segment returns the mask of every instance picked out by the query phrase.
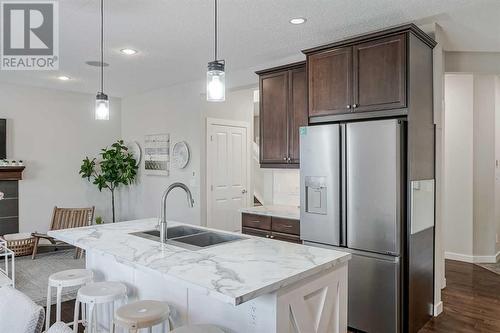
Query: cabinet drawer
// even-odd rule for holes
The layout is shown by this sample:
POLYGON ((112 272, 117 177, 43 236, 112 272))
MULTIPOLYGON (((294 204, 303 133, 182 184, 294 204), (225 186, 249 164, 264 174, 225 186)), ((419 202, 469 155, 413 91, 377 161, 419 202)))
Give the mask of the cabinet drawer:
POLYGON ((271 236, 270 237, 271 239, 285 241, 295 243, 301 243, 300 237, 297 235, 287 234, 275 232, 272 232, 271 236))
POLYGON ((242 226, 245 227, 256 228, 258 229, 271 230, 271 218, 270 216, 266 216, 251 214, 243 213, 242 216, 242 226))
POLYGON ((273 217, 272 220, 272 230, 275 231, 290 234, 299 235, 300 233, 300 224, 299 220, 286 219, 282 218, 273 217))
POLYGON ((269 238, 270 234, 268 231, 258 229, 243 227, 242 229, 242 233, 245 234, 254 236, 263 237, 269 238))

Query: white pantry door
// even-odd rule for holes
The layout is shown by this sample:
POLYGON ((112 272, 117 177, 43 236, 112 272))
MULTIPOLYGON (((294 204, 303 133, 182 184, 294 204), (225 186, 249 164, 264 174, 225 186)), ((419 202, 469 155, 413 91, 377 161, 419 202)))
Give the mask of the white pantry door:
POLYGON ((241 214, 238 209, 247 207, 249 200, 248 186, 249 178, 249 143, 248 135, 249 127, 247 123, 235 122, 225 120, 207 119, 207 126, 207 207, 207 221, 208 227, 229 231, 241 231, 241 214))

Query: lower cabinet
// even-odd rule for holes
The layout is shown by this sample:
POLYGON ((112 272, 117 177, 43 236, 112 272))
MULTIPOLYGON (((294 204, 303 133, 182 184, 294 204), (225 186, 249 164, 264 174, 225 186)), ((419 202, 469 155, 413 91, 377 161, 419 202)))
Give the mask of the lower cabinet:
POLYGON ((299 220, 288 219, 244 213, 242 215, 242 232, 245 234, 279 240, 296 243, 301 243, 300 236, 300 224, 299 220))

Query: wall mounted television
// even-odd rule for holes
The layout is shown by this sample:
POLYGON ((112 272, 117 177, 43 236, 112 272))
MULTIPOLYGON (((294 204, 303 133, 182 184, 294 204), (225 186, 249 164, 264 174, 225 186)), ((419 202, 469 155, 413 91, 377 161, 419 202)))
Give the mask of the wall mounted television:
POLYGON ((6 157, 6 138, 7 134, 6 133, 7 129, 6 126, 6 119, 0 119, 0 159, 5 159, 6 157))

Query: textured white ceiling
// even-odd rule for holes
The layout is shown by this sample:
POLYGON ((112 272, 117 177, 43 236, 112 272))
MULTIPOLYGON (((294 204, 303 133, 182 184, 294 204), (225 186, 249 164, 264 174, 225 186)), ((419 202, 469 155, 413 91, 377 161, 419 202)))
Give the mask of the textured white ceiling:
MULTIPOLYGON (((469 51, 500 51, 500 36, 498 20, 500 9, 499 1, 495 0, 220 0, 220 56, 227 60, 228 78, 233 72, 265 65, 299 54, 301 49, 323 44, 349 36, 408 22, 425 23, 438 20, 447 33, 450 48, 454 50, 465 49, 469 51), (298 16, 308 17, 306 25, 294 26, 288 23, 289 19, 298 16)), ((111 64, 106 70, 105 92, 114 96, 126 96, 177 83, 205 78, 205 64, 213 58, 213 0, 106 0, 106 50, 105 61, 111 64), (140 50, 139 54, 128 58, 118 51, 126 46, 140 50)), ((0 71, 0 82, 27 84, 52 88, 94 93, 98 90, 98 69, 85 65, 85 61, 98 59, 99 15, 99 2, 95 0, 60 0, 60 72, 12 72, 0 71), (71 81, 61 82, 54 78, 63 74, 72 77, 71 81)))

